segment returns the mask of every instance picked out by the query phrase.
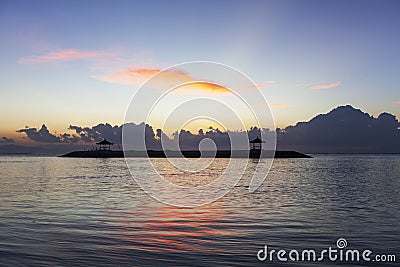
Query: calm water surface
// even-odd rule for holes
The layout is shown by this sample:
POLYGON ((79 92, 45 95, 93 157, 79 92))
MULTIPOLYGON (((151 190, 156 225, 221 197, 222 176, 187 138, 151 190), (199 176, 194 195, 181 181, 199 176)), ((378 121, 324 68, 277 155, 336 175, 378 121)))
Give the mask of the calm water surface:
MULTIPOLYGON (((0 265, 5 266, 187 266, 283 266, 344 265, 339 262, 313 263, 309 262, 279 263, 275 258, 273 263, 257 261, 257 252, 266 245, 272 249, 314 249, 318 251, 336 246, 336 239, 343 238, 347 239, 349 249, 370 249, 376 254, 395 254, 398 263, 400 259, 400 156, 378 155, 361 156, 338 155, 318 156, 312 159, 276 159, 270 172, 262 187, 252 194, 248 192, 249 177, 245 177, 230 193, 218 201, 202 207, 193 209, 171 207, 158 202, 142 191, 131 177, 124 159, 81 159, 46 157, 0 157, 0 265)), ((214 170, 210 175, 196 177, 193 173, 188 179, 200 184, 203 179, 208 179, 219 172, 214 170)), ((147 175, 142 159, 137 159, 137 167, 134 175, 147 175)), ((214 165, 224 167, 227 159, 217 159, 214 165)), ((397 266, 393 263, 375 263, 369 266, 397 266)), ((177 175, 173 170, 165 169, 165 175, 177 175)), ((186 180, 185 174, 179 174, 178 181, 186 180)), ((354 261, 346 266, 355 266, 354 261)), ((157 164, 167 164, 160 160, 157 164)))

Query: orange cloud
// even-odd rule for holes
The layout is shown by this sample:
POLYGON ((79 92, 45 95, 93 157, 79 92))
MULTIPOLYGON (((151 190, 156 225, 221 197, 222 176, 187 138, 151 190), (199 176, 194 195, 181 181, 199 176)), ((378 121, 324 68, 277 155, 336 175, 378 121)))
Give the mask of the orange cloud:
POLYGON ((49 63, 65 61, 69 61, 87 59, 92 59, 115 55, 113 53, 106 51, 83 51, 72 49, 68 49, 66 50, 62 50, 41 55, 37 55, 28 57, 23 57, 18 59, 18 63, 23 64, 45 63, 49 63))
POLYGON ((130 68, 126 70, 121 72, 104 75, 96 76, 92 77, 102 81, 111 83, 133 85, 139 85, 141 84, 152 76, 158 73, 157 79, 154 80, 154 82, 159 81, 163 81, 163 82, 167 81, 171 82, 176 81, 183 83, 193 81, 192 77, 184 72, 174 71, 162 71, 162 73, 160 69, 133 68, 130 68))
POLYGON ((322 85, 316 85, 309 87, 310 89, 315 90, 328 89, 340 86, 341 85, 340 81, 338 81, 333 83, 322 85))
POLYGON ((209 82, 205 82, 201 81, 203 82, 197 82, 186 84, 180 87, 175 91, 178 93, 182 93, 184 94, 188 92, 199 91, 205 91, 219 93, 226 93, 231 92, 226 87, 213 83, 209 82))
POLYGON ((135 68, 130 68, 124 71, 106 75, 94 76, 92 77, 105 82, 113 83, 131 85, 140 85, 155 74, 157 74, 156 78, 150 80, 147 86, 156 88, 169 89, 180 84, 185 84, 177 89, 178 93, 186 92, 195 90, 197 91, 222 92, 230 92, 227 88, 221 85, 206 81, 199 81, 187 73, 182 71, 172 71, 168 70, 162 71, 159 69, 135 68))
POLYGON ((275 108, 289 108, 293 106, 289 104, 279 103, 269 103, 269 106, 275 108))

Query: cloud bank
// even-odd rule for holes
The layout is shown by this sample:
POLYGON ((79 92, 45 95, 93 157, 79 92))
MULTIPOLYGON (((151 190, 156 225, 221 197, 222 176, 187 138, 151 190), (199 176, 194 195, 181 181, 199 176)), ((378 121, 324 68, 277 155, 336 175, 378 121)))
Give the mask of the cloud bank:
POLYGON ((15 143, 15 141, 11 138, 9 138, 5 136, 4 136, 0 138, 0 144, 8 144, 15 143))
MULTIPOLYGON (((327 114, 321 114, 306 122, 300 122, 293 126, 289 126, 283 129, 276 129, 277 143, 277 148, 281 150, 295 150, 307 153, 400 153, 400 124, 394 115, 383 113, 376 118, 360 110, 349 105, 337 107, 327 114)), ((106 139, 116 144, 122 144, 122 127, 129 127, 129 132, 136 136, 144 136, 147 149, 161 149, 161 139, 166 143, 167 149, 177 143, 182 150, 198 149, 200 142, 207 138, 213 140, 218 149, 230 149, 230 142, 229 135, 233 138, 244 140, 243 137, 253 139, 257 136, 272 136, 273 131, 266 129, 252 128, 247 131, 231 131, 225 132, 215 128, 201 129, 196 133, 184 130, 174 133, 170 138, 160 129, 154 129, 150 125, 143 123, 138 124, 132 123, 116 126, 106 123, 88 127, 70 125, 69 128, 74 134, 52 134, 44 124, 40 129, 32 128, 21 129, 16 132, 25 133, 27 138, 36 142, 50 144, 67 144, 91 144, 106 139)), ((10 143, 14 140, 2 136, 0 144, 10 143)), ((247 143, 242 145, 242 149, 246 149, 247 143)))
POLYGON ((33 141, 47 143, 61 143, 64 141, 61 136, 57 136, 50 133, 46 125, 44 123, 40 129, 34 128, 30 128, 28 127, 24 129, 17 130, 17 132, 22 133, 26 133, 27 137, 33 141))
POLYGON ((400 125, 395 116, 387 113, 382 113, 376 118, 349 105, 338 107, 326 114, 319 115, 307 122, 300 122, 293 126, 286 127, 285 129, 277 129, 278 145, 279 149, 291 149, 311 153, 400 153, 400 125))

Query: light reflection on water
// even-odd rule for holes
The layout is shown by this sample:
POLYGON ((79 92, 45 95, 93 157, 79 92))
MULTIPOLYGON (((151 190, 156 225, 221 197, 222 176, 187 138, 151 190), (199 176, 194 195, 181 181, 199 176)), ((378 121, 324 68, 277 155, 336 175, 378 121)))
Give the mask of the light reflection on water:
MULTIPOLYGON (((164 205, 147 196, 132 180, 123 159, 86 159, 26 157, 0 157, 0 265, 69 265, 188 266, 220 266, 224 265, 249 266, 268 264, 257 261, 256 254, 265 244, 276 249, 325 249, 329 246, 335 246, 336 240, 341 237, 346 238, 351 248, 370 249, 377 253, 398 254, 400 245, 400 212, 398 207, 400 198, 400 156, 347 156, 318 156, 312 159, 276 159, 266 181, 254 194, 248 194, 249 176, 245 177, 230 193, 218 201, 196 209, 178 208, 164 205)), ((212 179, 227 164, 223 159, 217 159, 209 175, 189 176, 194 185, 201 184, 197 179, 212 179)), ((183 174, 176 178, 176 171, 166 166, 163 171, 176 181, 183 182, 183 174)), ((143 159, 137 159, 137 175, 146 175, 146 169, 141 167, 143 159)), ((249 168, 254 168, 256 162, 250 162, 249 168)), ((333 262, 325 262, 325 266, 333 266, 333 262)), ((163 166, 163 159, 156 163, 163 166)), ((307 266, 312 263, 300 263, 307 266)))

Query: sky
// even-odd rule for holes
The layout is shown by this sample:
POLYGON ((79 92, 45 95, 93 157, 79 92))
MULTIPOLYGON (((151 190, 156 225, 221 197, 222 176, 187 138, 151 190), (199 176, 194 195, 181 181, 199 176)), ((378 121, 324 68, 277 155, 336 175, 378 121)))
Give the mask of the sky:
MULTIPOLYGON (((25 135, 16 131, 27 126, 40 128, 43 123, 54 133, 65 133, 69 125, 92 126, 99 123, 122 124, 131 99, 143 81, 165 68, 188 61, 211 61, 227 65, 239 70, 253 80, 270 105, 276 126, 282 128, 300 121, 306 121, 320 113, 325 113, 337 106, 350 104, 375 116, 385 111, 400 117, 399 71, 400 67, 400 1, 392 1, 207 1, 10 1, 2 0, 0 4, 0 114, 0 136, 17 139, 25 135)), ((220 99, 227 97, 216 87, 205 86, 185 92, 202 95, 216 95, 220 99)), ((195 74, 183 71, 167 73, 161 80, 165 82, 175 79, 183 81, 195 74)), ((252 95, 253 88, 246 88, 244 94, 252 95)), ((195 106, 198 111, 205 106, 195 106)), ((180 94, 175 94, 175 100, 179 99, 180 94)))

